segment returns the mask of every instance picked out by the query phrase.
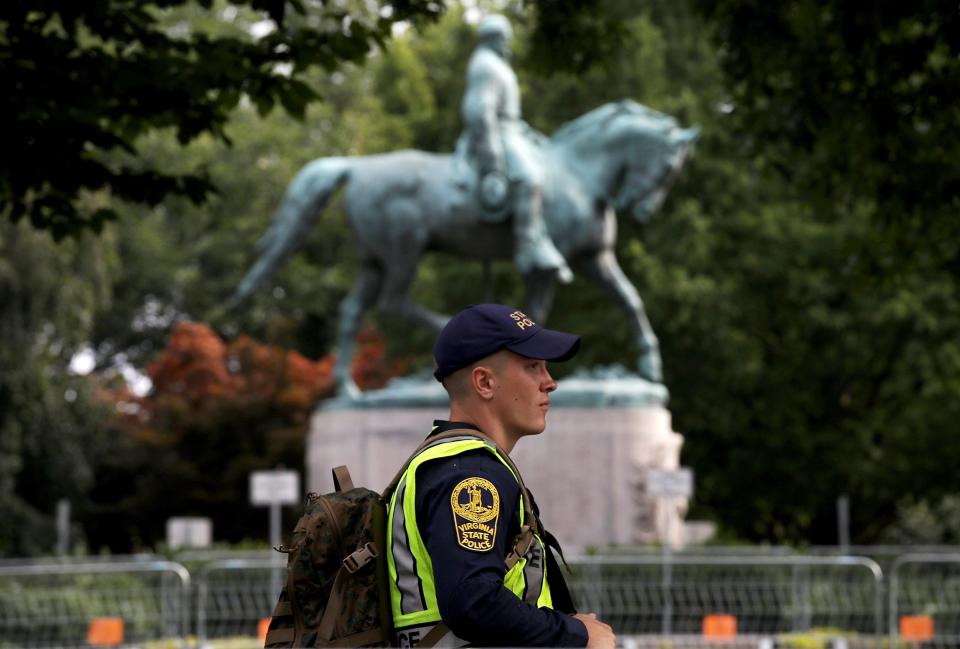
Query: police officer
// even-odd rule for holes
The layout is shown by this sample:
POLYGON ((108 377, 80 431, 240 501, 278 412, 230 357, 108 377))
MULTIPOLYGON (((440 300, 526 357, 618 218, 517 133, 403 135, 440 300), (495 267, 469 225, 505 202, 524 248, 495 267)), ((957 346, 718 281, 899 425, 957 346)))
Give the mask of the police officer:
POLYGON ((442 382, 450 397, 450 416, 448 421, 435 421, 431 437, 447 432, 452 435, 425 447, 409 465, 391 499, 388 523, 388 562, 391 579, 391 601, 398 646, 414 646, 420 643, 442 646, 555 646, 614 647, 615 637, 610 627, 591 615, 577 614, 551 547, 557 541, 542 528, 534 501, 526 504, 511 464, 497 449, 508 455, 520 438, 543 432, 550 394, 556 387, 545 362, 570 360, 580 346, 579 336, 542 328, 516 308, 493 304, 470 306, 452 318, 439 335, 434 348, 437 379, 442 382), (508 570, 505 559, 512 550, 523 555, 508 570), (518 537, 528 539, 528 546, 513 543, 518 537), (470 434, 480 432, 487 440, 470 434))

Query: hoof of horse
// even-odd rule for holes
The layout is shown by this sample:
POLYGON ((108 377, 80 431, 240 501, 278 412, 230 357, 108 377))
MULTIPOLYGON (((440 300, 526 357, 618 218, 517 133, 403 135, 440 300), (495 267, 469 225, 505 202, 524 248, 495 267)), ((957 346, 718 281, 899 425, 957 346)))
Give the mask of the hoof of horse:
POLYGON ((638 361, 638 374, 643 378, 654 383, 663 383, 661 361, 658 353, 654 352, 641 355, 638 361))
POLYGON ((572 283, 574 276, 572 272, 568 266, 564 265, 563 267, 557 268, 531 268, 522 272, 525 280, 528 284, 533 283, 535 286, 550 285, 554 282, 559 282, 562 284, 568 284, 572 283))

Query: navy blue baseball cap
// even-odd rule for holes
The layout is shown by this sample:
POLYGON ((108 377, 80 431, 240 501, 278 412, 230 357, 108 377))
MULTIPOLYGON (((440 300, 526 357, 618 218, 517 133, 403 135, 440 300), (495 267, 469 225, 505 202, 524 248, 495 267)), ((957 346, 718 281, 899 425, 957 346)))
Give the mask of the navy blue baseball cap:
POLYGON ((480 304, 470 306, 453 317, 441 331, 435 343, 433 352, 437 367, 433 375, 439 382, 456 371, 503 349, 511 351, 527 358, 549 361, 567 361, 579 351, 580 336, 544 328, 534 322, 521 311, 513 307, 497 304, 480 304))

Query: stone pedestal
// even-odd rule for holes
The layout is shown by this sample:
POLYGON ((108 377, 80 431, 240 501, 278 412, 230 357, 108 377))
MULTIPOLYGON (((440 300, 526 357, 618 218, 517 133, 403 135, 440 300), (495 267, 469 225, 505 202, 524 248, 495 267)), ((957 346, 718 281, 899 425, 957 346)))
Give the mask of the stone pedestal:
MULTIPOLYGON (((637 399, 637 388, 621 385, 619 397, 607 381, 577 376, 562 382, 552 397, 547 427, 541 435, 522 439, 511 454, 538 503, 544 524, 570 550, 599 546, 667 541, 675 546, 682 543, 682 518, 687 506, 684 500, 656 501, 643 495, 647 468, 678 468, 683 437, 672 431, 670 413, 661 403, 667 397, 661 386, 651 394, 647 383, 644 399, 637 399)), ((348 465, 355 484, 382 491, 411 451, 429 432, 433 419, 446 419, 448 412, 445 392, 434 382, 407 379, 399 384, 352 402, 330 402, 314 414, 308 441, 307 489, 323 493, 333 490, 330 468, 342 464, 348 465)))

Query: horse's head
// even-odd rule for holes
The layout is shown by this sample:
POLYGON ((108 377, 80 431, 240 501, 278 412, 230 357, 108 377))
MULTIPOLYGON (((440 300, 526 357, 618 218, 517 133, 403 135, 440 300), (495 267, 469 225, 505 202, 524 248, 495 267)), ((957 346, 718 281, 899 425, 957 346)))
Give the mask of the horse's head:
POLYGON ((625 101, 618 104, 619 112, 613 123, 611 135, 624 144, 622 164, 616 183, 611 188, 611 202, 619 212, 629 212, 638 222, 645 222, 659 209, 675 177, 692 153, 692 146, 699 136, 699 128, 681 129, 674 118, 648 108, 632 101, 625 101))
POLYGON ((623 203, 622 209, 628 210, 638 222, 644 223, 660 208, 675 177, 692 153, 692 144, 699 138, 699 128, 685 129, 675 128, 667 139, 662 155, 653 160, 653 164, 649 164, 645 161, 639 165, 635 165, 627 175, 628 181, 617 198, 623 203))
POLYGON ((594 163, 608 165, 607 173, 600 176, 603 187, 598 188, 619 213, 629 213, 640 222, 645 222, 662 204, 672 180, 691 154, 693 144, 700 135, 697 128, 681 129, 674 118, 629 100, 603 105, 560 130, 555 137, 576 149, 576 155, 593 157, 594 163))

